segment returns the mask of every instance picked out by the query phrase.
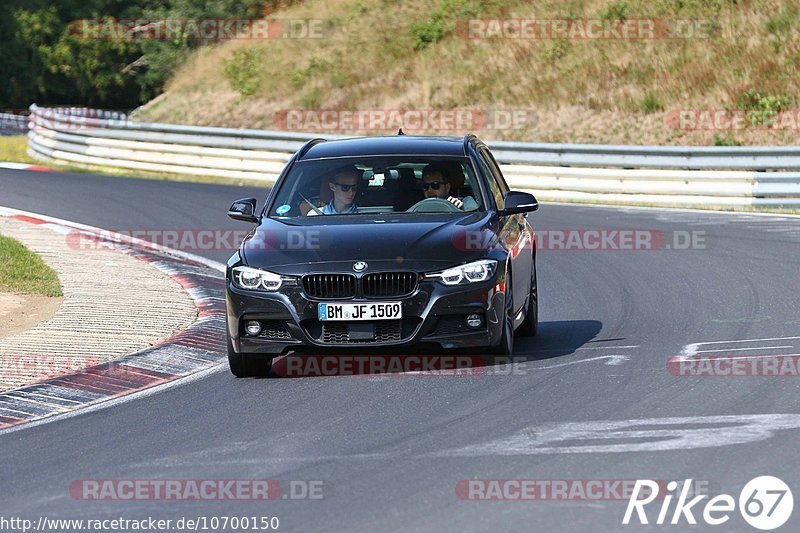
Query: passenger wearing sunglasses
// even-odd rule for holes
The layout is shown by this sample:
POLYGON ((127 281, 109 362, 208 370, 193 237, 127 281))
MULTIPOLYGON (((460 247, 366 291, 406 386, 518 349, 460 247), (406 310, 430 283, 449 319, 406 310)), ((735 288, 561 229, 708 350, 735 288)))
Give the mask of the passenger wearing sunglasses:
POLYGON ((422 174, 422 188, 426 198, 440 198, 448 201, 460 209, 465 210, 473 210, 478 208, 477 202, 470 196, 460 199, 450 195, 451 187, 448 170, 444 165, 440 165, 436 163, 431 163, 424 168, 422 174))
POLYGON ((360 178, 360 174, 355 167, 346 167, 336 171, 333 176, 329 184, 333 197, 329 203, 323 207, 322 213, 326 215, 335 214, 352 214, 357 213, 357 208, 354 202, 360 178))

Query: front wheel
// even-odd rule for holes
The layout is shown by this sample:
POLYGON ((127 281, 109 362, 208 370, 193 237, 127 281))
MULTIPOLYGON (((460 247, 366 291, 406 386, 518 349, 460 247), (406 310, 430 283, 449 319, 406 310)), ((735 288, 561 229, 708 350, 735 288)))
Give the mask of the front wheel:
POLYGON ((231 373, 238 378, 247 377, 267 377, 271 371, 272 359, 234 352, 230 337, 227 338, 227 351, 229 366, 231 373))
POLYGON ((523 322, 519 326, 518 331, 521 336, 535 336, 538 331, 538 299, 537 280, 535 267, 534 267, 531 284, 528 308, 523 322))
POLYGON ((511 272, 506 277, 505 287, 506 287, 504 316, 502 333, 500 343, 492 349, 492 354, 497 355, 508 356, 513 355, 514 335, 513 318, 513 305, 512 286, 511 272))

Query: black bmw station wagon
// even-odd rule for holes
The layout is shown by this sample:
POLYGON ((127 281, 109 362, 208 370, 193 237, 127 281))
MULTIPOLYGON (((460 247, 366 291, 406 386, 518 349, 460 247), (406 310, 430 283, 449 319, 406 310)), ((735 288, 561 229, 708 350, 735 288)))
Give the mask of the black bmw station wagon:
POLYGON ((330 353, 347 348, 367 347, 377 354, 381 348, 428 344, 447 349, 484 348, 490 353, 511 355, 515 335, 535 335, 538 319, 535 235, 526 215, 539 207, 533 194, 509 190, 497 163, 485 144, 471 134, 462 138, 399 136, 308 141, 288 162, 259 212, 255 197, 234 201, 227 215, 256 225, 227 264, 226 281, 228 352, 231 372, 237 376, 267 375, 274 357, 288 352, 321 351, 330 353))

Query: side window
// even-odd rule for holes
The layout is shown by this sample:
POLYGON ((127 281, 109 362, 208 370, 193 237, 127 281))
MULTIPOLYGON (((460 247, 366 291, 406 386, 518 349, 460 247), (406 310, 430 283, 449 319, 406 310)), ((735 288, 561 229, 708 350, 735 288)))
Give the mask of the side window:
POLYGON ((499 185, 496 177, 494 174, 483 150, 481 150, 479 159, 482 171, 486 176, 490 191, 494 198, 498 209, 504 208, 504 193, 499 185))
POLYGON ((495 160, 493 156, 488 150, 484 148, 481 151, 486 158, 488 163, 493 171, 501 190, 505 194, 510 190, 500 170, 499 166, 495 160))

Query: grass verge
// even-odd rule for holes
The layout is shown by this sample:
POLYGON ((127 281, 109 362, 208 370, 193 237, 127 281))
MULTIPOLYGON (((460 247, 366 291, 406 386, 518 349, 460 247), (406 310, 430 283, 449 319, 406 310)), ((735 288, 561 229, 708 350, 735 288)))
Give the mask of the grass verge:
POLYGON ((53 297, 58 297, 62 296, 61 286, 57 275, 40 257, 26 248, 19 242, 8 237, 0 236, 0 291, 24 294, 35 294, 53 297))
POLYGON ((36 161, 27 154, 27 136, 23 135, 15 135, 13 136, 0 136, 0 161, 20 163, 36 164, 36 161))

